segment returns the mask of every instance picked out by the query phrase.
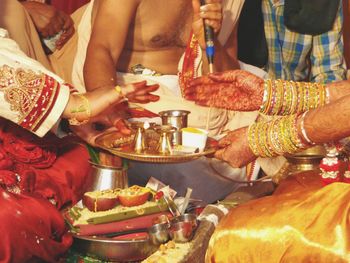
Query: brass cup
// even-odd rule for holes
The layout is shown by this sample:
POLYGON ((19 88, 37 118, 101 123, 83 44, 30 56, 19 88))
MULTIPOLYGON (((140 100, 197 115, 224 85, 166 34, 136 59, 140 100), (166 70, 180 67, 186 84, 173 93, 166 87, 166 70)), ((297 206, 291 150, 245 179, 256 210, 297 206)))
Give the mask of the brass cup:
POLYGON ((171 135, 176 131, 176 128, 169 125, 162 125, 155 128, 158 133, 160 133, 160 137, 158 145, 157 150, 160 154, 166 154, 164 155, 172 154, 172 146, 170 140, 171 135))
POLYGON ((146 148, 145 135, 144 128, 140 127, 138 127, 137 130, 134 140, 134 151, 137 153, 142 153, 146 148))
POLYGON ((174 133, 171 139, 172 146, 173 145, 181 145, 182 143, 182 138, 181 129, 187 127, 188 119, 188 114, 190 114, 190 111, 182 110, 166 110, 168 111, 163 111, 159 112, 160 117, 161 116, 163 126, 164 125, 169 125, 176 128, 177 129, 174 133))

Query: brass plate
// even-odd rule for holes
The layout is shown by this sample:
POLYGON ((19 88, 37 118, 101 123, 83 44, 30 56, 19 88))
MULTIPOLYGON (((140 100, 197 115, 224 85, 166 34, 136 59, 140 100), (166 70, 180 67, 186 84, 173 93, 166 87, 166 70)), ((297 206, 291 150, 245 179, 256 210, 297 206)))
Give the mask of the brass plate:
MULTIPOLYGON (((110 152, 115 155, 126 159, 144 162, 155 163, 175 163, 186 162, 197 159, 200 157, 214 153, 216 149, 212 147, 207 143, 206 147, 202 152, 185 154, 171 154, 163 155, 153 151, 142 153, 136 153, 130 146, 133 138, 126 139, 126 143, 118 143, 121 141, 117 137, 117 133, 113 132, 109 132, 101 135, 96 138, 96 145, 101 148, 110 152)), ((208 141, 214 139, 208 138, 208 141)))
POLYGON ((118 240, 111 238, 96 236, 81 236, 73 234, 74 241, 72 246, 74 250, 83 255, 87 255, 91 257, 110 262, 131 262, 143 260, 149 256, 157 250, 159 247, 151 243, 149 239, 129 240, 118 240))

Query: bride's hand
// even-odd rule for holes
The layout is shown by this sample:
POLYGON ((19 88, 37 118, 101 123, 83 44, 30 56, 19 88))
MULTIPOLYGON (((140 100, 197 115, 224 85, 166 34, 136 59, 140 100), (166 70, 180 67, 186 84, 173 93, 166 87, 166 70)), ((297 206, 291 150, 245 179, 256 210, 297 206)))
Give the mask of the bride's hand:
POLYGON ((237 168, 238 167, 242 167, 246 165, 252 161, 256 159, 256 157, 251 150, 248 143, 248 136, 247 138, 248 128, 244 127, 239 129, 229 132, 226 136, 219 141, 219 150, 215 153, 215 157, 228 163, 233 167, 237 168))
POLYGON ((123 86, 121 89, 122 94, 131 102, 138 103, 145 103, 154 102, 159 100, 159 96, 150 93, 155 91, 159 88, 158 84, 147 85, 147 81, 142 81, 123 86))
POLYGON ((198 104, 204 106, 210 106, 232 110, 241 111, 253 111, 259 109, 263 99, 264 87, 264 80, 261 78, 253 74, 243 70, 230 70, 228 71, 211 74, 197 78, 191 81, 185 91, 185 98, 194 101, 198 104))
POLYGON ((74 118, 79 121, 83 121, 91 117, 95 117, 109 108, 118 104, 127 99, 131 102, 144 103, 153 102, 159 100, 159 96, 151 94, 151 92, 155 91, 159 88, 159 84, 147 85, 146 81, 131 84, 121 87, 102 87, 86 93, 84 94, 71 94, 69 101, 61 117, 69 119, 74 118))

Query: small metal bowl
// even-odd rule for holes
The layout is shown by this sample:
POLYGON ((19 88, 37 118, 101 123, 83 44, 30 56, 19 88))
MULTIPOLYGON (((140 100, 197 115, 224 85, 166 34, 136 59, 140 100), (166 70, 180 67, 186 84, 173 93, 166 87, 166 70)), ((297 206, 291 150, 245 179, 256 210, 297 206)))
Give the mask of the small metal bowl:
POLYGON ((166 243, 170 238, 168 230, 169 228, 169 224, 167 223, 160 223, 152 226, 148 229, 149 239, 150 237, 150 242, 155 245, 158 245, 166 243))
POLYGON ((185 243, 190 241, 193 237, 195 230, 191 222, 180 221, 178 222, 173 222, 169 230, 170 236, 173 241, 179 243, 185 243))
POLYGON ((197 216, 195 214, 189 213, 188 213, 174 217, 171 221, 172 224, 174 224, 178 222, 189 222, 191 223, 193 228, 196 229, 198 225, 197 216))

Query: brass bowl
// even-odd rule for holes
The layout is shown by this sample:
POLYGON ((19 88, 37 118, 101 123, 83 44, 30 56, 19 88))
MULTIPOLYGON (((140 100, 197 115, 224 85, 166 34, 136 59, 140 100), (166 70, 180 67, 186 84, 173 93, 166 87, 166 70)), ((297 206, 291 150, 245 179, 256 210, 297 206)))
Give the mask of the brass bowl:
POLYGON ((286 154, 285 156, 291 166, 291 170, 294 171, 305 171, 318 169, 320 162, 325 155, 326 155, 326 151, 324 147, 322 145, 318 145, 307 149, 303 151, 292 155, 290 154, 286 154))

